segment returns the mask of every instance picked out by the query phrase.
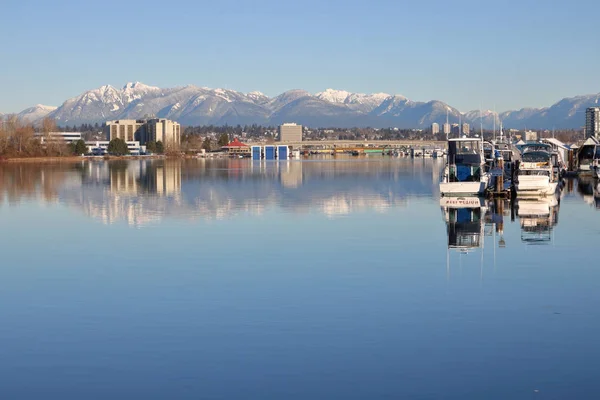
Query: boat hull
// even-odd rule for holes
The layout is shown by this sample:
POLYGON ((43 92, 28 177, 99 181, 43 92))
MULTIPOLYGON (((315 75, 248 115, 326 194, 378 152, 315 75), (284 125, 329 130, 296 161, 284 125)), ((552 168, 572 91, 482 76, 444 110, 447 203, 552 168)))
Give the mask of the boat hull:
POLYGON ((441 182, 439 186, 440 186, 440 192, 443 196, 474 195, 484 195, 487 185, 487 183, 483 181, 478 182, 441 182))
POLYGON ((519 181, 515 185, 516 194, 518 197, 529 196, 544 196, 556 194, 558 184, 557 182, 551 182, 548 176, 519 176, 519 181))

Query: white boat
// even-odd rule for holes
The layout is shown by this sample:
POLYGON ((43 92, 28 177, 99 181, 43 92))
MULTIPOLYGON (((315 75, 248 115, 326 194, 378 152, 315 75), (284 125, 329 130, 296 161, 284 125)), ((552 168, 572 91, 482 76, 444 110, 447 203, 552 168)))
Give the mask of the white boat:
POLYGON ((517 197, 532 196, 545 196, 555 194, 558 189, 559 183, 559 172, 553 167, 552 150, 549 145, 541 143, 524 144, 522 151, 522 160, 519 167, 514 185, 517 197))
POLYGON ((469 138, 463 137, 448 139, 448 153, 445 167, 440 182, 440 192, 442 196, 475 195, 483 195, 488 186, 490 179, 489 173, 485 170, 485 161, 483 153, 483 142, 481 138, 469 138))

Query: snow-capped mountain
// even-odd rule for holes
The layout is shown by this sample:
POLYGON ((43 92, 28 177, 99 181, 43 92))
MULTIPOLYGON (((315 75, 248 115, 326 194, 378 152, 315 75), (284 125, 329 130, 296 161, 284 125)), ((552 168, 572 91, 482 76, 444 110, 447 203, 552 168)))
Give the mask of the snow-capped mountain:
MULTIPOLYGON (((354 110, 366 113, 373 111, 377 107, 384 101, 393 96, 385 93, 366 94, 360 93, 352 93, 344 90, 326 89, 326 90, 315 95, 318 99, 326 101, 330 103, 345 105, 354 110)), ((403 97, 398 95, 395 97, 403 97)))
POLYGON ((500 113, 485 111, 476 110, 463 113, 443 102, 437 100, 426 102, 413 101, 401 95, 392 95, 385 93, 366 94, 330 89, 314 94, 298 89, 290 90, 272 98, 258 91, 244 93, 228 89, 214 89, 192 85, 172 88, 159 88, 134 81, 119 88, 107 85, 87 91, 66 101, 58 108, 40 105, 24 110, 17 115, 26 122, 37 123, 47 115, 56 119, 59 125, 76 125, 84 123, 100 123, 107 120, 144 118, 154 116, 176 120, 184 125, 222 124, 278 124, 284 122, 295 122, 310 126, 335 127, 377 127, 426 128, 434 122, 445 123, 447 113, 450 123, 469 122, 475 129, 482 123, 488 129, 501 121, 506 128, 552 129, 579 128, 585 123, 585 108, 599 104, 600 94, 595 94, 563 99, 550 107, 542 108, 528 108, 500 113))
POLYGON ((50 113, 57 109, 57 107, 38 104, 32 107, 26 109, 17 114, 18 118, 27 123, 35 123, 40 121, 50 113))

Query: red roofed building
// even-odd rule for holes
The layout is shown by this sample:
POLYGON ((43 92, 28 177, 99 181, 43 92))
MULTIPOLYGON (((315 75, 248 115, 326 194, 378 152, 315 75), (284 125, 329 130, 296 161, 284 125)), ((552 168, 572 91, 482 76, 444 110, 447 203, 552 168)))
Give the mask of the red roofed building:
POLYGON ((245 156, 249 157, 251 154, 251 147, 241 142, 236 138, 226 146, 223 146, 223 150, 224 149, 231 155, 236 155, 245 156))

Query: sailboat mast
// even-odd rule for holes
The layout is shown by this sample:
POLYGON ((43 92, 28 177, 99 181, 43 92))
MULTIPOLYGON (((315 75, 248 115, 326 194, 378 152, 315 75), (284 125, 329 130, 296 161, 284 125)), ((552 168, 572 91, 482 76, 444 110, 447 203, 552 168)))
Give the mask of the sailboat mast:
POLYGON ((482 115, 482 111, 480 106, 480 135, 483 141, 483 128, 482 115))
POLYGON ((494 105, 493 120, 493 136, 494 142, 496 139, 496 118, 497 118, 495 106, 494 105))
POLYGON ((446 119, 446 123, 445 127, 446 133, 446 140, 448 140, 450 128, 449 130, 449 118, 448 113, 449 111, 447 106, 446 108, 446 115, 447 113, 446 119))

